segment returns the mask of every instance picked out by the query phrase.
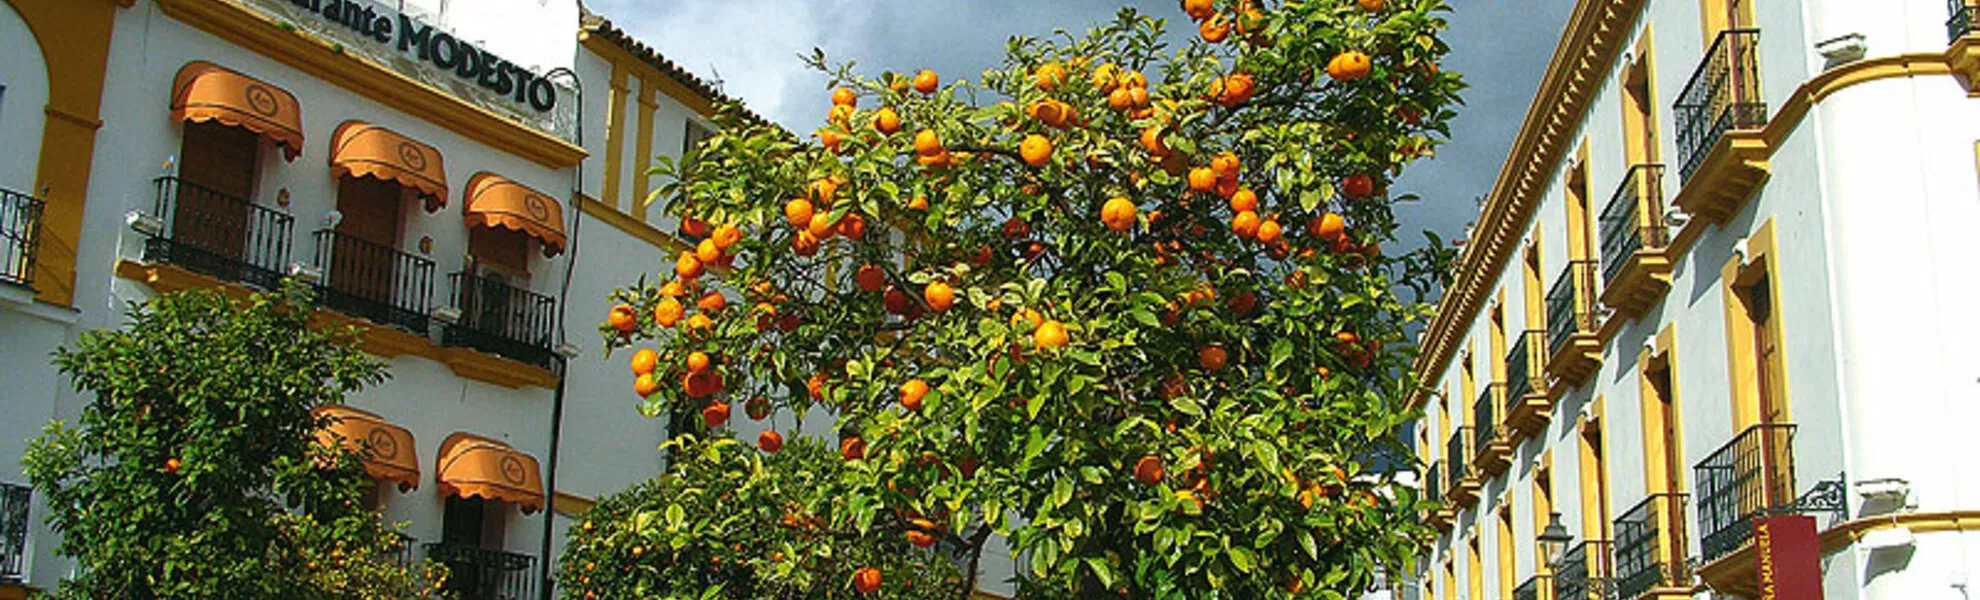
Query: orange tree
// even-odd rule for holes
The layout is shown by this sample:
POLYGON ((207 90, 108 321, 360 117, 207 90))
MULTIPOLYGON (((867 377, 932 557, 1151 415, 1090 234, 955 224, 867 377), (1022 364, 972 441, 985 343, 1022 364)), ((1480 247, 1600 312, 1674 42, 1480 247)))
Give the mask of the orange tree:
MULTIPOLYGON (((602 333, 609 348, 633 348, 634 387, 644 412, 720 433, 736 404, 749 413, 831 411, 841 452, 810 469, 839 474, 838 492, 809 509, 876 539, 935 536, 961 550, 967 594, 985 540, 1001 534, 1023 558, 1018 584, 1029 597, 1243 597, 1337 597, 1370 587, 1378 570, 1407 571, 1411 548, 1423 541, 1414 491, 1374 464, 1400 453, 1409 357, 1404 331, 1429 310, 1419 301, 1449 252, 1382 253, 1396 229, 1387 182, 1443 138, 1461 80, 1440 70, 1441 0, 1185 0, 1199 35, 1179 49, 1164 44, 1162 21, 1128 11, 1083 36, 1011 40, 1005 62, 976 81, 943 82, 934 72, 868 78, 810 57, 837 85, 824 125, 808 140, 733 116, 682 168, 663 159, 655 172, 676 179, 657 193, 699 243, 652 279, 618 291, 602 333)), ((762 506, 778 498, 743 493, 730 502, 762 506)))

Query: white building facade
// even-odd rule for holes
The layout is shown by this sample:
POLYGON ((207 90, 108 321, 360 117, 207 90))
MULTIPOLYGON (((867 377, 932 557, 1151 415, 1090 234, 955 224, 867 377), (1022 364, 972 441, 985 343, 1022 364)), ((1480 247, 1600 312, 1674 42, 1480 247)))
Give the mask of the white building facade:
POLYGON ((1418 563, 1420 594, 1434 599, 1775 598, 1902 599, 1965 598, 1980 569, 1980 466, 1966 459, 1980 394, 1980 318, 1964 306, 1978 286, 1962 272, 1980 255, 1980 239, 1966 227, 1980 217, 1980 99, 1980 39, 1971 28, 1974 8, 1954 0, 1580 0, 1469 242, 1414 368, 1428 389, 1414 398, 1426 412, 1416 440, 1429 491, 1444 507, 1423 515, 1442 532, 1418 563), (1805 515, 1800 536, 1782 519, 1757 534, 1756 520, 1805 515))
POLYGON ((19 465, 27 443, 51 419, 73 419, 86 399, 51 367, 50 354, 87 330, 119 327, 128 303, 185 288, 263 289, 292 272, 315 277, 324 319, 359 327, 368 350, 388 363, 392 379, 349 399, 340 432, 382 448, 368 470, 380 481, 372 500, 388 521, 408 523, 409 555, 451 562, 462 597, 535 597, 543 593, 571 515, 657 472, 665 423, 636 418, 624 356, 603 357, 594 331, 609 291, 683 248, 675 227, 636 202, 659 184, 643 174, 653 155, 679 156, 691 141, 707 136, 720 92, 565 0, 5 0, 0 7, 0 190, 0 369, 10 373, 0 404, 0 599, 53 588, 74 566, 53 552, 57 541, 19 465))

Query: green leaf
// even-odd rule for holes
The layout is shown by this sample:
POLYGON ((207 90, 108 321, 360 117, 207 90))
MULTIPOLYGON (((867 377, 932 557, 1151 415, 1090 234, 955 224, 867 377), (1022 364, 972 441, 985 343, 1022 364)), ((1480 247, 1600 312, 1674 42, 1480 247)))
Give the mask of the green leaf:
POLYGON ((1054 482, 1052 491, 1049 500, 1049 505, 1054 508, 1058 508, 1062 507, 1071 499, 1072 493, 1072 487, 1071 480, 1067 478, 1061 477, 1054 482))
POLYGON ((1177 396, 1170 399, 1170 406, 1174 409, 1184 414, 1196 417, 1203 417, 1202 407, 1192 398, 1185 396, 1177 396))
POLYGON ((1270 352, 1270 356, 1268 370, 1276 370, 1287 360, 1291 357, 1293 349, 1292 344, 1288 339, 1282 337, 1274 340, 1270 352))

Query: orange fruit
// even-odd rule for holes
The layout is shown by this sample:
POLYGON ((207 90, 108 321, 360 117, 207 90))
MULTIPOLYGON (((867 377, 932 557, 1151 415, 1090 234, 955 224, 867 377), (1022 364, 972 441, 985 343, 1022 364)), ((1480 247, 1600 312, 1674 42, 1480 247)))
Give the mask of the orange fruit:
POLYGON ((767 398, 760 396, 752 398, 746 402, 745 407, 746 415, 753 420, 761 420, 767 417, 771 411, 771 406, 767 398))
POLYGON ((1207 19, 1214 15, 1215 11, 1212 0, 1183 0, 1182 7, 1185 13, 1195 20, 1202 20, 1207 19))
POLYGON ((1046 320, 1037 325, 1033 333, 1034 340, 1038 347, 1045 350, 1061 348, 1067 345, 1069 341, 1068 335, 1063 323, 1055 320, 1046 320))
POLYGON ((924 211, 929 208, 929 201, 926 195, 917 194, 908 202, 907 207, 912 210, 919 210, 924 211))
POLYGON ((1138 209, 1134 203, 1125 197, 1116 196, 1104 203, 1101 212, 1101 220, 1108 229, 1118 232, 1127 232, 1134 226, 1138 209))
POLYGON ((1372 68, 1371 58, 1362 52, 1350 50, 1336 55, 1327 66, 1327 71, 1330 77, 1337 81, 1346 82, 1356 80, 1366 76, 1372 68))
POLYGON ((1045 137, 1033 134, 1026 137, 1020 144, 1020 155, 1027 164, 1034 167, 1042 167, 1050 161, 1052 152, 1051 142, 1045 137))
POLYGON ((801 228, 807 226, 814 213, 814 208, 811 202, 803 198, 790 200, 784 207, 784 213, 788 221, 794 226, 801 228))
POLYGON ((841 151, 842 136, 836 131, 828 127, 820 127, 815 133, 819 140, 821 145, 828 151, 836 154, 841 151))
POLYGON ((1365 198, 1375 194, 1375 185, 1372 177, 1365 174, 1358 174, 1349 176, 1342 181, 1341 192, 1351 198, 1365 198))
POLYGON ((712 327, 713 323, 712 319, 705 313, 697 313, 686 318, 686 324, 691 333, 696 333, 712 327))
POLYGON ((635 375, 645 375, 653 372, 657 366, 659 358, 658 352, 650 348, 641 348, 634 353, 629 362, 630 368, 635 375))
POLYGON ((1136 462, 1134 468, 1134 477, 1137 482, 1146 485, 1154 485, 1160 482, 1165 476, 1165 472, 1162 459, 1158 456, 1150 454, 1139 458, 1136 462))
POLYGON ((887 135, 891 135, 901 130, 901 123, 900 116, 890 107, 883 107, 877 111, 874 120, 874 127, 883 134, 887 135))
POLYGON ((1227 364, 1228 352, 1220 346, 1214 345, 1206 345, 1198 351, 1199 365, 1206 371, 1216 371, 1221 369, 1227 364))
POLYGON ((726 423, 730 416, 730 410, 727 403, 716 401, 709 404, 701 411, 704 421, 705 426, 711 429, 718 427, 726 423))
POLYGON ((828 113, 827 122, 835 126, 842 128, 847 128, 849 120, 853 115, 855 111, 854 107, 850 105, 834 105, 828 113))
POLYGON ((686 360, 686 366, 689 373, 698 373, 705 372, 711 365, 711 357, 704 352, 698 351, 694 351, 689 354, 686 360))
POLYGON ((613 307, 608 314, 608 321, 609 325, 623 334, 632 333, 637 327, 636 311, 629 305, 625 304, 618 304, 613 307))
POLYGON ((1169 156, 1171 151, 1162 140, 1162 133, 1160 127, 1150 127, 1142 130, 1139 136, 1139 141, 1143 148, 1148 151, 1150 155, 1158 158, 1169 156))
POLYGON ((1227 305, 1233 313, 1241 316, 1251 314, 1256 307, 1257 298, 1255 293, 1250 291, 1246 291, 1233 296, 1227 301, 1227 305))
POLYGON ((1261 34, 1266 25, 1266 16, 1262 11, 1248 6, 1243 8, 1236 21, 1237 31, 1243 35, 1261 34))
POLYGON ((1034 329, 1042 325, 1044 321, 1042 314, 1033 309, 1025 308, 1013 314, 1010 323, 1012 327, 1016 327, 1022 322, 1028 322, 1034 329))
POLYGON ((815 373, 807 380, 806 385, 808 394, 813 401, 820 401, 824 400, 826 377, 824 373, 815 373))
POLYGON ((829 208, 833 200, 840 183, 835 177, 816 180, 808 186, 808 194, 819 209, 829 208))
POLYGON ((704 238, 697 245, 695 251, 695 256, 702 264, 713 264, 718 263, 721 259, 723 254, 721 249, 717 243, 711 238, 704 238))
POLYGON ((938 155, 944 153, 944 148, 938 135, 931 130, 924 129, 917 132, 913 144, 914 148, 919 155, 926 157, 938 155))
POLYGON ((1262 243, 1269 244, 1277 242, 1280 238, 1282 231, 1281 225, 1274 219, 1266 219, 1258 225, 1255 235, 1257 240, 1262 243))
POLYGON ((686 293, 685 287, 681 281, 677 280, 672 280, 664 283, 659 293, 664 297, 671 298, 677 298, 684 297, 686 293))
POLYGON ((919 548, 925 549, 931 547, 940 540, 939 536, 920 529, 911 529, 906 532, 906 536, 910 543, 919 548))
POLYGON ((1066 72, 1064 67, 1057 63, 1046 63, 1038 68, 1034 73, 1034 79, 1038 88, 1048 91, 1055 90, 1066 78, 1066 72))
POLYGON ((1211 167, 1220 179, 1233 178, 1240 174, 1241 160, 1235 153, 1227 151, 1218 154, 1211 160, 1211 167))
POLYGON ((880 570, 874 567, 862 567, 854 572, 854 587, 859 593, 866 594, 873 593, 881 587, 882 581, 882 575, 880 570))
POLYGON ((806 231, 816 238, 822 240, 830 238, 835 233, 836 223, 830 219, 830 214, 826 212, 818 212, 813 214, 806 227, 806 231))
POLYGON ((723 224, 715 229, 710 238, 715 241, 718 248, 725 252, 736 243, 740 241, 742 234, 739 228, 732 224, 723 224))
MULTIPOLYGON (((683 390, 692 398, 705 398, 720 392, 723 387, 723 378, 719 373, 712 371, 695 372, 683 375, 683 390)), ((726 419, 726 404, 723 408, 726 419)))
POLYGON ((815 255, 820 248, 821 241, 807 231, 800 231, 791 239, 791 245, 794 253, 800 256, 807 257, 815 255))
POLYGON ((679 231, 685 235, 692 237, 701 237, 707 234, 708 228, 706 223, 698 219, 691 217, 684 217, 679 226, 679 231))
POLYGON ((1240 188, 1230 196, 1229 203, 1230 208, 1234 213, 1251 212, 1255 212, 1258 207, 1258 199, 1254 192, 1247 188, 1240 188))
POLYGON ((953 306, 954 298, 953 290, 947 283, 940 281, 935 281, 928 284, 924 290, 924 300, 935 312, 945 312, 953 306))
POLYGON ((930 95, 935 93, 939 87, 939 78, 936 72, 924 69, 917 74, 913 80, 913 86, 916 91, 925 95, 930 95))
POLYGON ((1107 100, 1109 107, 1116 111, 1125 111, 1134 107, 1133 93, 1128 88, 1117 87, 1108 93, 1107 100))
POLYGON ((637 395, 642 398, 650 396, 658 391, 660 387, 660 380, 652 373, 648 373, 637 376, 634 382, 634 390, 637 395))
POLYGON ((655 321, 662 327, 671 328, 684 316, 684 307, 675 298, 665 298, 655 305, 654 314, 655 321))
POLYGON ((1238 73, 1215 81, 1212 85, 1212 95, 1220 105, 1227 107, 1233 107, 1249 100, 1256 91, 1256 82, 1249 74, 1238 73))
POLYGON ((759 434, 757 441, 758 446, 767 453, 774 453, 780 451, 783 446, 784 441, 781 435, 775 431, 765 431, 759 434))
POLYGON ((923 400, 929 390, 929 385, 922 379, 913 379, 901 385, 899 392, 899 404, 910 411, 919 411, 923 405, 923 400))
POLYGON ((843 106, 854 107, 857 103, 857 98, 854 92, 848 88, 841 87, 834 90, 831 96, 832 103, 836 106, 843 106))
POLYGON ((1358 5, 1365 11, 1371 13, 1378 13, 1383 11, 1386 4, 1386 0, 1358 0, 1358 5))
POLYGON ((1028 224, 1021 218, 1014 216, 1007 219, 1001 226, 1001 233, 1007 239, 1015 240, 1025 237, 1029 232, 1028 224))
POLYGON ((1218 182, 1217 173, 1208 167, 1198 167, 1190 170, 1188 174, 1188 185, 1190 190, 1196 192, 1211 192, 1215 190, 1218 182))
POLYGON ((836 233, 849 239, 856 240, 862 239, 866 232, 866 224, 864 218, 857 213, 848 213, 836 224, 836 233))
POLYGON ((1071 119, 1075 109, 1069 104, 1045 97, 1033 103, 1028 110, 1028 114, 1051 127, 1063 129, 1071 119))
POLYGON ((856 435, 845 438, 840 445, 840 451, 843 459, 848 461, 864 459, 865 454, 866 444, 862 438, 856 435))
POLYGON ((1121 69, 1113 63, 1103 63, 1095 68, 1091 77, 1092 87, 1104 93, 1110 93, 1121 88, 1121 69))
POLYGON ((677 260, 674 271, 684 280, 691 280, 697 278, 705 272, 704 263, 692 252, 683 252, 677 260))
POLYGON ((1255 212, 1241 212, 1233 217, 1231 226, 1234 233, 1242 239, 1254 239, 1261 225, 1261 220, 1255 212))
POLYGON ((1337 213, 1328 212, 1309 220, 1307 232, 1328 242, 1333 242, 1343 238, 1344 230, 1344 219, 1337 213))
POLYGON ((883 295, 883 306, 887 312, 898 315, 908 315, 912 309, 911 301, 906 292, 897 287, 888 287, 883 295))
POLYGON ((858 286, 861 290, 869 292, 881 292, 885 285, 885 272, 880 268, 870 263, 857 268, 855 279, 858 286))
POLYGON ((1213 16, 1212 18, 1202 21, 1199 25, 1199 34, 1205 41, 1213 44, 1220 43, 1228 37, 1232 25, 1221 16, 1213 16))

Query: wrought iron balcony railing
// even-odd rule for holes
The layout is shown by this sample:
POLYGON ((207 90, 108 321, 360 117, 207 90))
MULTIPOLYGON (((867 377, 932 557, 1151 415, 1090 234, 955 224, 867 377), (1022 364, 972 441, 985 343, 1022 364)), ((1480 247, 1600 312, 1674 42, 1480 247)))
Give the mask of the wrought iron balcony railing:
POLYGON ((1445 464, 1442 460, 1431 464, 1423 474, 1423 488, 1425 492, 1423 498, 1431 501, 1442 502, 1444 493, 1446 489, 1445 478, 1445 464))
POLYGON ((527 363, 547 367, 551 361, 556 313, 556 303, 554 298, 509 285, 495 279, 468 272, 459 272, 448 275, 452 289, 451 304, 462 312, 459 321, 446 327, 443 336, 445 345, 470 347, 527 363))
POLYGON ((224 281, 241 283, 264 289, 275 289, 288 263, 293 227, 293 216, 170 176, 155 179, 156 197, 155 212, 165 227, 146 241, 143 258, 149 262, 174 264, 224 281))
POLYGON ((1682 493, 1657 493, 1650 496, 1615 521, 1614 563, 1616 570, 1615 589, 1620 600, 1633 599, 1657 587, 1688 586, 1689 573, 1685 555, 1687 544, 1683 518, 1686 495, 1682 493))
POLYGON ((1447 480, 1451 488, 1456 488, 1459 480, 1470 475, 1468 468, 1468 458, 1472 452, 1473 427, 1468 426, 1460 426, 1454 430, 1448 442, 1446 450, 1447 466, 1447 480))
POLYGON ((1540 590, 1550 587, 1549 577, 1537 574, 1530 577, 1514 589, 1513 600, 1540 600, 1540 590))
POLYGON ((1758 77, 1758 29, 1731 29, 1720 32, 1689 80, 1674 107, 1682 179, 1688 180, 1702 164, 1702 160, 1728 130, 1749 129, 1765 126, 1768 117, 1767 107, 1762 97, 1758 77))
POLYGON ((1608 600, 1609 581, 1612 576, 1611 559, 1611 544, 1605 540, 1590 540, 1577 544, 1564 553, 1552 579, 1553 591, 1553 600, 1608 600))
POLYGON ((1473 405, 1471 424, 1474 430, 1471 453, 1474 457, 1483 455, 1496 437, 1499 423, 1498 407, 1503 401, 1505 388, 1503 382, 1487 385, 1473 405))
POLYGON ((19 582, 23 580, 25 561, 25 545, 28 528, 30 524, 29 515, 32 493, 28 486, 9 483, 0 483, 0 582, 19 582))
POLYGON ((1520 333, 1507 356, 1507 378, 1504 402, 1510 415, 1511 407, 1536 390, 1544 390, 1546 385, 1545 356, 1541 354, 1546 348, 1546 330, 1530 329, 1520 333))
POLYGON ((1661 218, 1663 211, 1662 186, 1663 164, 1639 164, 1631 167, 1600 216, 1601 244, 1601 261, 1604 285, 1611 283, 1629 259, 1639 250, 1661 250, 1668 243, 1667 232, 1661 218))
POLYGON ((424 546, 427 558, 447 566, 450 572, 443 589, 465 600, 521 600, 535 598, 535 556, 447 543, 429 543, 424 546))
POLYGON ((41 214, 44 207, 43 201, 26 194, 0 189, 0 283, 9 283, 31 287, 41 223, 41 214))
POLYGON ((1576 331, 1591 332, 1599 328, 1596 310, 1597 303, 1595 276, 1596 260, 1572 260, 1554 282, 1546 298, 1547 332, 1547 353, 1550 357, 1558 352, 1576 331))
POLYGON ((314 235, 316 246, 316 266, 324 277, 318 286, 323 306, 377 323, 401 328, 420 335, 427 334, 434 265, 430 260, 332 230, 318 230, 314 235))
POLYGON ((412 568, 416 562, 415 557, 415 551, 418 545, 417 537, 395 530, 393 533, 398 543, 391 548, 395 563, 402 568, 412 568))
POLYGON ((1697 513, 1701 535, 1701 559, 1708 562, 1736 551, 1751 541, 1753 520, 1768 517, 1777 510, 1795 504, 1793 472, 1793 439, 1796 425, 1783 423, 1753 425, 1695 466, 1698 496, 1697 513))
POLYGON ((1949 42, 1957 40, 1965 35, 1974 31, 1973 27, 1976 14, 1976 7, 1972 0, 1948 0, 1949 17, 1947 23, 1949 42))

